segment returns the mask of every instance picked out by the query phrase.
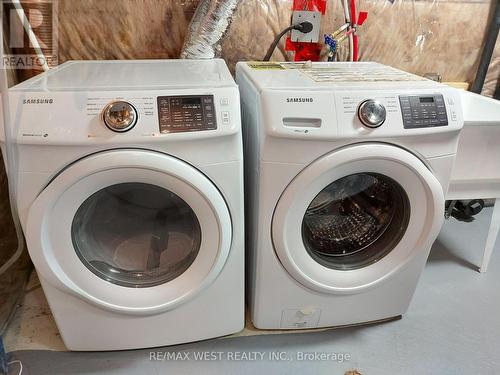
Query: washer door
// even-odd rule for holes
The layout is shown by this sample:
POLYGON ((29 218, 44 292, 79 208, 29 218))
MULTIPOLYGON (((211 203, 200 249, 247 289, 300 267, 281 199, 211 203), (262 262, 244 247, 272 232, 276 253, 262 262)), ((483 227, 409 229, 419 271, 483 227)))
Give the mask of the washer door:
POLYGON ((27 224, 27 242, 29 251, 38 272, 54 286, 71 290, 74 294, 98 305, 116 311, 142 314, 164 311, 186 301, 211 284, 221 271, 229 254, 232 235, 231 219, 226 203, 214 184, 199 171, 186 163, 164 154, 139 150, 117 150, 92 155, 73 164, 56 176, 37 198, 30 209, 27 224))
POLYGON ((444 199, 441 185, 421 160, 409 152, 397 147, 384 144, 360 144, 338 150, 318 159, 302 171, 284 191, 277 204, 272 223, 272 237, 276 252, 285 269, 299 282, 308 287, 322 292, 343 293, 355 293, 374 286, 394 273, 420 252, 428 250, 438 233, 443 221, 444 199))

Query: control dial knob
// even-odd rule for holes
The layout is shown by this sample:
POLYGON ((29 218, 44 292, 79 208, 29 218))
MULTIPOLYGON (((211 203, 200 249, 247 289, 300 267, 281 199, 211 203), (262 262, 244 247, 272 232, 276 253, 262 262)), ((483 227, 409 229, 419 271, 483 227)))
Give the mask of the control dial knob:
POLYGON ((376 100, 371 99, 363 101, 359 106, 358 109, 358 116, 361 122, 366 126, 371 128, 375 128, 381 126, 384 122, 386 118, 386 110, 383 104, 376 100))
POLYGON ((104 108, 103 113, 103 119, 106 126, 110 129, 117 132, 125 132, 133 128, 137 121, 138 117, 137 111, 133 105, 128 102, 124 101, 115 101, 110 103, 104 108))

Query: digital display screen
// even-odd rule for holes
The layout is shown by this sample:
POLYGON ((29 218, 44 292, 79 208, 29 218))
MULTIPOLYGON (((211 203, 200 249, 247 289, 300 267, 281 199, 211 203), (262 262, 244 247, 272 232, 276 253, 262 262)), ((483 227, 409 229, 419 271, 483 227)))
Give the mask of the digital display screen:
POLYGON ((182 104, 188 106, 193 106, 188 108, 200 108, 201 106, 201 98, 199 97, 194 97, 192 98, 183 98, 182 100, 182 104))
POLYGON ((432 97, 421 97, 419 98, 420 102, 421 103, 434 103, 434 98, 432 97))

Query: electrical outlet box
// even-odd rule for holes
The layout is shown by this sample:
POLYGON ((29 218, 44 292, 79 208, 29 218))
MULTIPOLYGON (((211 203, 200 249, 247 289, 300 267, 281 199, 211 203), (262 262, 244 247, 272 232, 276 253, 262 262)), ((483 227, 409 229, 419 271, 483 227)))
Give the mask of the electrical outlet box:
POLYGON ((294 11, 292 15, 292 24, 296 24, 307 21, 312 23, 313 27, 312 31, 306 34, 301 32, 297 30, 292 30, 291 35, 291 41, 296 42, 315 43, 319 42, 320 28, 321 17, 321 13, 317 11, 294 11))

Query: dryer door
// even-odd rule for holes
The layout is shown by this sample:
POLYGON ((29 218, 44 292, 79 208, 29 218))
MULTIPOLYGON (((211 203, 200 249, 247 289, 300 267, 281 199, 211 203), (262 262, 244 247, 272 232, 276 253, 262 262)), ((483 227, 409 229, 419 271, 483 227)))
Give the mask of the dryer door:
POLYGON ((142 314, 164 311, 188 300, 212 283, 220 272, 228 256, 232 237, 231 219, 226 203, 218 190, 210 180, 198 170, 184 162, 164 154, 139 150, 117 150, 95 154, 76 162, 57 175, 39 195, 29 211, 26 234, 28 248, 37 270, 46 281, 98 305, 115 311, 142 314))
POLYGON ((302 171, 290 184, 279 199, 272 221, 272 235, 276 253, 286 270, 298 281, 308 287, 322 292, 345 293, 355 293, 375 285, 391 275, 406 264, 414 256, 428 251, 442 224, 444 208, 444 199, 441 185, 422 161, 409 152, 397 147, 384 144, 360 144, 341 149, 318 159, 302 171))

